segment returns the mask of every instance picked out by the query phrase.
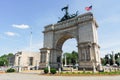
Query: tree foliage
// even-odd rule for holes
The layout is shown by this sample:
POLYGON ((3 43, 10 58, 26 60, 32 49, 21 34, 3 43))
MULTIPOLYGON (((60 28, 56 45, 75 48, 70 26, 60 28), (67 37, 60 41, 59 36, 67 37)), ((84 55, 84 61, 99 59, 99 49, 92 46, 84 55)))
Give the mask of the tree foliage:
POLYGON ((115 52, 114 56, 111 54, 104 55, 106 56, 103 58, 101 58, 101 62, 103 66, 104 65, 108 64, 113 65, 113 56, 115 60, 115 63, 118 65, 120 65, 120 52, 116 53, 115 52))
POLYGON ((65 55, 66 57, 67 65, 72 65, 70 64, 75 65, 77 63, 78 59, 78 53, 76 51, 72 51, 71 53, 66 52, 68 53, 64 53, 63 57, 64 55, 63 60, 63 64, 65 64, 65 55))
POLYGON ((7 54, 5 54, 1 56, 0 57, 0 66, 8 66, 9 63, 8 58, 14 55, 12 54, 14 53, 10 53, 6 55, 7 54))

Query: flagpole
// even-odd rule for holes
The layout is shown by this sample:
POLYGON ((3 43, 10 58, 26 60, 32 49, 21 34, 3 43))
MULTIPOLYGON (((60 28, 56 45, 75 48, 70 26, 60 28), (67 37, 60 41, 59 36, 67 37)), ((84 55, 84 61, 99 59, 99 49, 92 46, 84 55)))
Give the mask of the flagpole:
POLYGON ((32 44, 32 29, 31 27, 30 36, 30 52, 31 54, 32 44))

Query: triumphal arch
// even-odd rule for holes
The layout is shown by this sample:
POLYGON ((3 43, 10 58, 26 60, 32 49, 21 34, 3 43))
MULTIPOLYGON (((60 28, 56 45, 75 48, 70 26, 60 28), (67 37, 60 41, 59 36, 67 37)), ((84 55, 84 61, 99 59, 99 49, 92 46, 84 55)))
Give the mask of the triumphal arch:
POLYGON ((78 16, 73 17, 66 20, 63 20, 66 18, 60 19, 63 21, 58 21, 58 23, 54 24, 52 24, 45 26, 45 28, 43 32, 44 34, 44 47, 40 49, 41 56, 40 61, 40 68, 44 68, 48 66, 49 65, 51 67, 58 68, 62 67, 62 49, 63 43, 67 40, 71 38, 75 38, 77 42, 78 54, 79 58, 78 62, 79 66, 79 69, 84 69, 82 68, 89 69, 93 69, 93 67, 97 68, 100 64, 100 55, 99 57, 100 52, 100 48, 98 44, 98 39, 97 30, 98 26, 95 19, 94 18, 93 14, 91 12, 87 12, 89 13, 82 14, 78 16))

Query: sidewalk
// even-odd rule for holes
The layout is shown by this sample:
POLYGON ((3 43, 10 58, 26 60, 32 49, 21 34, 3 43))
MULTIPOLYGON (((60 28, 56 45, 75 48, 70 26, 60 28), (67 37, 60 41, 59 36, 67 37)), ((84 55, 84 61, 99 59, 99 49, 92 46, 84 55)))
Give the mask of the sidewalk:
POLYGON ((39 74, 43 73, 43 70, 25 70, 27 71, 22 71, 18 73, 28 73, 35 74, 39 74))
MULTIPOLYGON (((27 72, 27 71, 24 73, 10 73, 0 74, 0 80, 120 80, 120 76, 47 76, 35 74, 30 74, 28 73, 32 73, 32 71, 28 72, 30 71, 27 72)), ((34 72, 34 70, 33 73, 36 73, 37 71, 34 72)))

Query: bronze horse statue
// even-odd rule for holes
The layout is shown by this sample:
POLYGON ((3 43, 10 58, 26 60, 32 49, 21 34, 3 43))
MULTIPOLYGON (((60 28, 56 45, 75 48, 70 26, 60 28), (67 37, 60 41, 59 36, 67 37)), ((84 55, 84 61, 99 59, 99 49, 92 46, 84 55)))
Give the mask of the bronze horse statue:
POLYGON ((62 9, 60 10, 65 11, 65 15, 60 19, 61 20, 57 22, 61 22, 75 17, 78 16, 78 10, 75 14, 69 15, 68 10, 69 6, 68 8, 68 4, 67 6, 62 8, 62 9))

